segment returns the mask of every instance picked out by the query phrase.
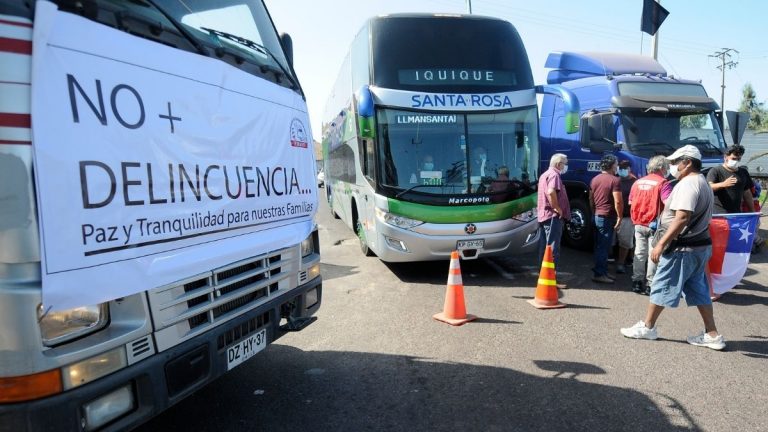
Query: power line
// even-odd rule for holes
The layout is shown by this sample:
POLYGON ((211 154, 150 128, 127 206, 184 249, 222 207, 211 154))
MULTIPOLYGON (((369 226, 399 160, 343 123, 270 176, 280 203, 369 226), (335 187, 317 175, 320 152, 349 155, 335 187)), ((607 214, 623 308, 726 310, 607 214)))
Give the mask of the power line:
POLYGON ((731 69, 735 68, 739 63, 731 60, 732 55, 729 53, 734 52, 738 55, 740 53, 736 50, 731 48, 723 48, 719 51, 717 51, 713 54, 709 55, 709 57, 713 57, 721 59, 721 64, 716 67, 721 70, 722 74, 721 85, 721 112, 724 112, 724 106, 725 78, 725 73, 726 69, 731 69))

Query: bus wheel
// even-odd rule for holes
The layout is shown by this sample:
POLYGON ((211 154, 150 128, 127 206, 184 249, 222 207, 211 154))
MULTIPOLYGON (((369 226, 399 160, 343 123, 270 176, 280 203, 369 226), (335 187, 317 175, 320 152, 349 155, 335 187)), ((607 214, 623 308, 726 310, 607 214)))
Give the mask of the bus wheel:
POLYGON ((585 250, 590 250, 593 248, 592 217, 591 210, 584 199, 578 198, 570 201, 571 213, 571 218, 570 222, 566 224, 564 232, 564 240, 567 245, 576 249, 585 250))
POLYGON ((359 240, 360 246, 362 253, 366 256, 373 256, 374 254, 370 249, 367 243, 365 233, 361 222, 357 221, 355 223, 355 231, 359 240))
POLYGON ((333 196, 331 193, 330 189, 327 189, 327 198, 329 206, 329 210, 334 219, 340 219, 340 218, 333 208, 333 196))

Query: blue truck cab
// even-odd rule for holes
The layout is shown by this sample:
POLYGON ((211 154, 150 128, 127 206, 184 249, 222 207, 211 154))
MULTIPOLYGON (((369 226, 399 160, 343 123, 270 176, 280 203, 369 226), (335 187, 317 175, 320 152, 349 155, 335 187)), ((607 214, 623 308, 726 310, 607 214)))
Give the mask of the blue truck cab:
POLYGON ((547 82, 549 86, 561 86, 574 95, 580 108, 579 133, 567 134, 563 125, 570 120, 563 99, 553 94, 543 94, 540 124, 541 172, 548 169, 550 157, 557 152, 567 155, 570 169, 562 176, 570 202, 572 218, 564 233, 564 241, 572 247, 587 249, 592 247, 592 215, 588 200, 590 180, 600 172, 599 162, 604 153, 613 153, 621 160, 629 160, 632 172, 639 177, 645 175, 648 159, 656 155, 669 155, 682 145, 693 144, 702 152, 704 168, 721 164, 726 144, 723 136, 718 104, 708 96, 701 82, 681 79, 668 74, 660 64, 651 58, 637 55, 602 53, 555 52, 548 55, 545 67, 553 69, 548 73, 547 82))

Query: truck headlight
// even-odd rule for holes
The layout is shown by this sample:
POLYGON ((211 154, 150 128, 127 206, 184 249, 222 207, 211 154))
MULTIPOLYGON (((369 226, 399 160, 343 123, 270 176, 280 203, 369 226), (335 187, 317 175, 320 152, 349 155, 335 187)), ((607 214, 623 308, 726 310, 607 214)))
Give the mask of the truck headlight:
POLYGON ((401 228, 405 229, 409 229, 424 223, 423 221, 412 219, 402 216, 393 214, 380 209, 376 207, 376 215, 387 224, 395 226, 401 228))
POLYGON ((39 324, 44 345, 51 346, 59 344, 82 336, 97 331, 107 325, 108 317, 108 303, 104 303, 97 305, 85 306, 61 311, 45 313, 42 304, 38 306, 38 310, 39 324))
POLYGON ((302 258, 312 254, 314 253, 314 245, 313 236, 311 233, 307 238, 302 241, 301 246, 301 254, 302 258))

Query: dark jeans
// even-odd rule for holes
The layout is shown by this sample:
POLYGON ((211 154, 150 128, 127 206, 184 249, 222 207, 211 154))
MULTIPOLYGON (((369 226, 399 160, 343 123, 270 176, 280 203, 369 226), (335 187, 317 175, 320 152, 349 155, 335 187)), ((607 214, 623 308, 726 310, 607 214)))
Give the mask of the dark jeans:
POLYGON ((553 253, 553 261, 555 265, 557 265, 560 251, 560 245, 564 223, 563 219, 558 217, 554 217, 544 222, 539 222, 539 240, 538 247, 539 263, 543 262, 543 258, 545 251, 546 245, 552 245, 553 253))
POLYGON ((594 215, 595 229, 594 266, 592 270, 595 277, 603 276, 608 274, 607 261, 609 252, 613 244, 614 228, 617 220, 616 217, 609 217, 594 215))

